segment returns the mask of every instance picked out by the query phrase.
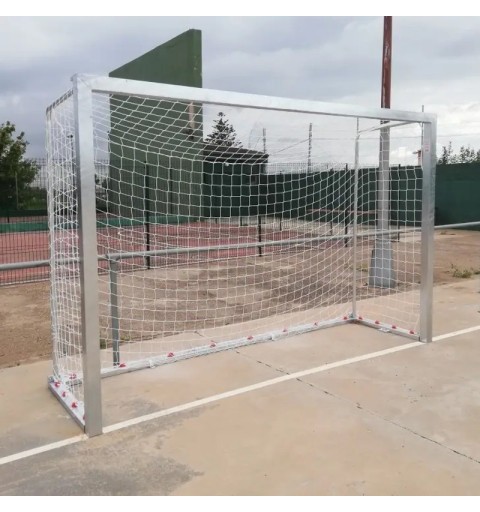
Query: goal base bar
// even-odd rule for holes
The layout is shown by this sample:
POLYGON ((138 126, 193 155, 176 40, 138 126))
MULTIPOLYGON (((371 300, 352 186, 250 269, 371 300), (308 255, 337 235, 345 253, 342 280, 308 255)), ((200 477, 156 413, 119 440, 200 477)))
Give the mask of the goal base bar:
POLYGON ((357 318, 352 318, 352 322, 374 328, 382 332, 389 333, 402 336, 412 340, 418 341, 422 341, 418 332, 400 327, 394 324, 389 324, 375 320, 369 319, 357 314, 357 318))
POLYGON ((48 379, 48 387, 55 397, 84 431, 85 427, 84 414, 85 416, 84 406, 83 402, 79 401, 63 382, 57 380, 52 375, 48 379))
MULTIPOLYGON (((352 323, 351 317, 346 315, 342 318, 328 321, 306 324, 288 329, 277 330, 273 332, 244 337, 225 341, 215 342, 214 335, 208 338, 208 344, 164 355, 125 362, 120 361, 119 366, 104 367, 101 371, 102 378, 149 368, 155 368, 160 366, 195 357, 209 355, 214 353, 271 341, 276 341, 297 335, 340 325, 352 323)), ((56 380, 53 376, 49 378, 49 386, 51 390, 70 411, 68 399, 74 396, 63 382, 68 382, 70 386, 80 385, 83 380, 83 374, 76 374, 72 376, 64 375, 60 380, 56 380), (61 396, 65 392, 67 396, 61 396)))
MULTIPOLYGON (((418 333, 393 325, 359 316, 346 315, 342 318, 328 321, 310 323, 288 329, 279 330, 264 334, 249 336, 217 343, 211 338, 209 344, 165 355, 124 363, 120 362, 119 366, 102 369, 101 374, 102 378, 149 368, 155 368, 167 364, 196 357, 271 341, 277 341, 290 338, 290 337, 331 327, 353 323, 364 325, 388 333, 399 335, 415 341, 421 341, 418 333)), ((55 397, 84 431, 85 426, 83 402, 78 401, 70 389, 64 382, 68 382, 71 387, 82 383, 83 378, 81 374, 73 376, 65 376, 65 379, 59 380, 52 376, 48 379, 48 387, 55 397)))
POLYGON ((210 337, 208 344, 202 346, 150 358, 122 363, 121 361, 119 366, 102 369, 102 377, 107 377, 120 374, 147 368, 151 368, 199 356, 209 355, 218 352, 271 341, 276 341, 288 338, 292 336, 301 334, 339 325, 347 324, 351 322, 350 318, 344 317, 345 318, 315 323, 317 322, 257 335, 247 336, 231 340, 216 342, 214 336, 210 337))

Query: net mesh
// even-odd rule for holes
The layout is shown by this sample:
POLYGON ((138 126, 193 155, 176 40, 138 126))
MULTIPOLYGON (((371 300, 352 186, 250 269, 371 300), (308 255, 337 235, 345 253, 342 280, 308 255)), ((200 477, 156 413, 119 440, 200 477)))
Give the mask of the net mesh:
POLYGON ((83 399, 82 370, 81 308, 80 274, 77 213, 78 209, 78 201, 75 162, 75 125, 73 96, 69 93, 58 100, 49 110, 47 114, 47 166, 51 275, 51 303, 53 362, 53 377, 57 386, 61 385, 70 405, 82 403, 83 399))
MULTIPOLYGON (((357 170, 354 165, 357 119, 139 97, 94 93, 93 98, 97 234, 100 331, 99 337, 103 371, 138 365, 155 365, 173 358, 200 354, 241 343, 252 343, 350 320, 353 313, 385 327, 417 332, 419 317, 421 190, 422 173, 414 151, 421 147, 421 128, 418 124, 389 129, 389 143, 379 155, 384 172, 378 169, 380 131, 361 132, 380 123, 361 119, 357 170), (383 185, 385 202, 379 200, 383 185)), ((77 201, 74 155, 73 105, 70 96, 52 107, 48 130, 50 219, 52 258, 52 306, 56 379, 65 380, 81 373, 80 318, 78 264, 77 201)), ((77 396, 82 401, 80 381, 77 396)))

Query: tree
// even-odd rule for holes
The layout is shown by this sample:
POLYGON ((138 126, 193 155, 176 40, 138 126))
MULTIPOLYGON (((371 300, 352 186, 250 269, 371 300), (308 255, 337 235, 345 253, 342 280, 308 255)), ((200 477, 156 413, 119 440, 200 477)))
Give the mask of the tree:
POLYGON ((469 146, 461 146, 458 155, 453 152, 451 141, 447 146, 443 146, 442 149, 441 155, 438 159, 438 164, 447 164, 470 163, 480 163, 480 150, 476 151, 468 145, 469 146))
POLYGON ((452 144, 450 141, 447 148, 447 146, 442 146, 442 150, 441 155, 438 160, 438 164, 447 164, 452 163, 451 161, 453 154, 452 144))
POLYGON ((34 180, 38 172, 38 167, 34 162, 24 158, 28 142, 24 139, 25 135, 22 131, 19 135, 15 135, 16 128, 13 123, 7 121, 0 125, 0 209, 7 210, 24 208, 28 206, 28 202, 31 197, 31 190, 29 186, 34 180))
POLYGON ((235 130, 223 112, 219 112, 218 117, 214 122, 212 132, 206 137, 205 142, 208 144, 212 144, 220 146, 225 146, 238 148, 242 148, 242 143, 237 139, 237 135, 235 130))

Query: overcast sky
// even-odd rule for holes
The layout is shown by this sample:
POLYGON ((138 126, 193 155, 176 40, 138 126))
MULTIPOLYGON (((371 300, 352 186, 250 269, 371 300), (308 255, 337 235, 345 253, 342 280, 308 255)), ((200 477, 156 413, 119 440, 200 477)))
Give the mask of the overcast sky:
MULTIPOLYGON (((105 74, 189 28, 201 29, 203 33, 203 84, 208 88, 346 103, 377 107, 380 101, 381 62, 383 17, 309 17, 181 18, 177 17, 121 18, 26 18, 4 17, 0 19, 2 42, 0 48, 0 122, 10 120, 25 132, 30 143, 29 156, 44 156, 45 108, 70 87, 70 77, 76 73, 105 74)), ((425 110, 439 115, 439 146, 452 140, 454 145, 469 144, 480 149, 480 17, 459 18, 453 17, 433 18, 393 17, 393 34, 392 108, 418 110, 425 104, 425 110)))

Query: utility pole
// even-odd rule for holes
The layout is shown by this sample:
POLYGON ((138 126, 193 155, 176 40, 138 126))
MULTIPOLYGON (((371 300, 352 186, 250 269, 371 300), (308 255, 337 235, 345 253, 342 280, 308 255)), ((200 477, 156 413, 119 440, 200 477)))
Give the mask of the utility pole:
POLYGON ((312 164, 311 156, 312 150, 312 142, 313 126, 311 122, 309 125, 308 150, 307 165, 307 169, 309 173, 311 172, 312 164))
MULTIPOLYGON (((412 153, 415 155, 417 155, 417 164, 418 166, 422 166, 422 156, 423 140, 424 136, 423 135, 423 127, 422 125, 421 142, 421 148, 416 151, 412 153)), ((422 112, 424 112, 424 105, 422 105, 422 112)))
POLYGON ((382 80, 381 103, 381 108, 391 108, 391 72, 392 50, 392 16, 384 16, 383 52, 382 59, 382 80))
MULTIPOLYGON (((390 218, 390 128, 380 128, 379 166, 377 193, 377 228, 381 233, 385 233, 389 230, 390 218)), ((372 256, 369 277, 369 285, 379 287, 390 288, 395 286, 395 273, 393 267, 392 243, 388 234, 382 234, 376 238, 372 256)), ((381 108, 389 109, 391 105, 391 72, 392 50, 392 16, 384 16, 381 95, 381 108)))

